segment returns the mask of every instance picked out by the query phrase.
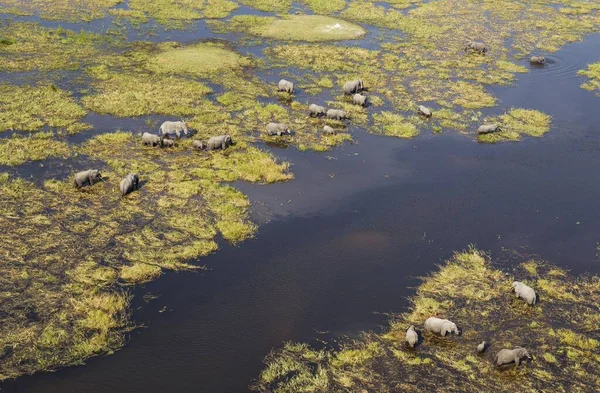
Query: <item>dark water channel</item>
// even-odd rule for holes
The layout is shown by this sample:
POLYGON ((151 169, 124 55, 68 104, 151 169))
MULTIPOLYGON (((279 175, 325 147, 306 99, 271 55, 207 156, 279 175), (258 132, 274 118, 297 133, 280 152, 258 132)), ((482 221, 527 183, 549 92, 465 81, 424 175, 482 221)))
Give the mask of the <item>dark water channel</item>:
POLYGON ((234 248, 223 243, 222 250, 202 260, 210 270, 199 273, 167 273, 160 279, 136 290, 134 318, 147 326, 133 332, 126 347, 112 356, 89 360, 87 365, 23 378, 1 384, 1 391, 10 393, 243 392, 262 369, 261 358, 285 341, 329 341, 367 329, 378 329, 386 323, 385 312, 403 312, 420 276, 435 269, 435 265, 472 243, 504 261, 514 258, 512 250, 537 255, 579 273, 600 271, 595 249, 600 238, 600 181, 600 135, 597 121, 600 98, 581 89, 576 71, 597 60, 600 38, 594 35, 582 43, 570 45, 553 56, 551 65, 520 76, 516 87, 495 89, 501 108, 524 107, 543 110, 553 116, 553 128, 547 136, 518 143, 482 145, 455 133, 422 136, 409 141, 355 132, 356 142, 323 154, 301 153, 293 149, 274 150, 277 155, 292 162, 295 181, 269 186, 238 184, 253 200, 254 218, 262 224, 257 237, 234 248), (141 296, 149 292, 161 297, 146 304, 141 296))

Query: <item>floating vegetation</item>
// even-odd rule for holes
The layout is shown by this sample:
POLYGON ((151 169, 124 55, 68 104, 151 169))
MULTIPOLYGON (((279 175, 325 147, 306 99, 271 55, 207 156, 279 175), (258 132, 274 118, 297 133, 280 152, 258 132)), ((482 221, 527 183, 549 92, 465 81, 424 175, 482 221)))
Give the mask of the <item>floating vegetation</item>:
POLYGON ((578 74, 585 76, 589 78, 589 80, 583 83, 581 87, 589 91, 595 91, 597 95, 600 95, 600 63, 593 63, 595 64, 590 64, 586 70, 580 70, 578 74))
POLYGON ((523 136, 541 137, 550 130, 551 120, 551 116, 536 110, 532 110, 516 108, 511 110, 497 118, 486 119, 486 123, 491 124, 496 124, 500 127, 500 131, 491 133, 478 135, 478 142, 493 143, 504 141, 514 141, 521 140, 523 136))
POLYGON ((488 391, 501 392, 587 392, 597 390, 600 385, 600 365, 596 352, 600 345, 598 338, 600 283, 598 277, 586 278, 570 276, 566 271, 540 261, 528 261, 514 269, 513 275, 537 289, 541 301, 532 308, 511 293, 512 276, 496 268, 486 254, 473 248, 455 255, 436 272, 425 278, 412 299, 410 310, 392 319, 389 330, 381 334, 365 333, 354 340, 343 343, 338 350, 315 350, 304 344, 288 343, 265 358, 266 367, 255 384, 255 391, 284 393, 307 392, 345 392, 349 391, 398 392, 436 391, 442 385, 449 391, 474 392, 488 391), (424 320, 433 314, 456 322, 462 331, 460 336, 442 338, 431 333, 421 332, 425 341, 412 350, 404 342, 406 328, 411 324, 422 330, 424 320), (503 370, 493 367, 493 357, 501 348, 526 347, 534 359, 531 363, 503 370), (478 355, 475 348, 484 339, 491 344, 485 355, 478 355))
POLYGON ((136 19, 148 20, 146 18, 152 18, 161 24, 168 28, 175 29, 186 28, 191 21, 206 18, 225 18, 234 10, 239 6, 235 2, 227 0, 208 0, 204 1, 184 0, 128 0, 129 9, 136 13, 123 16, 132 16, 136 19))
POLYGON ((249 64, 249 60, 233 52, 226 49, 221 45, 213 43, 207 43, 184 46, 177 43, 168 42, 160 45, 159 52, 149 60, 147 68, 157 73, 180 74, 195 76, 204 76, 219 70, 224 69, 231 71, 249 64))
POLYGON ((380 114, 376 114, 373 116, 375 124, 378 128, 378 133, 389 136, 393 136, 401 138, 412 138, 420 134, 417 128, 414 124, 407 122, 403 116, 390 112, 381 112, 380 114))
POLYGON ((0 131, 36 131, 48 127, 64 132, 75 133, 89 128, 90 126, 79 121, 88 113, 78 104, 69 93, 53 85, 19 86, 0 84, 0 131))
POLYGON ((234 16, 230 21, 226 22, 213 23, 217 31, 225 31, 230 29, 255 35, 262 37, 283 40, 317 42, 342 40, 357 39, 364 35, 366 32, 363 28, 355 24, 335 18, 325 16, 313 15, 293 15, 280 18, 252 16, 234 16))
POLYGON ((66 158, 70 156, 70 149, 68 144, 54 139, 54 134, 50 132, 39 132, 30 137, 20 137, 15 135, 11 138, 2 139, 0 146, 0 165, 19 165, 29 161, 38 161, 47 159, 51 157, 55 157, 66 158))
POLYGON ((36 15, 43 19, 73 21, 89 21, 104 17, 110 8, 116 6, 124 0, 29 0, 25 1, 21 0, 0 0, 0 13, 7 13, 21 15, 36 15))
POLYGON ((73 187, 71 178, 64 180, 49 180, 40 185, 0 174, 0 225, 13 235, 0 246, 4 259, 0 269, 0 298, 2 302, 3 320, 0 326, 0 348, 4 348, 0 368, 0 379, 82 362, 86 357, 113 351, 123 343, 122 332, 129 327, 126 310, 130 299, 116 284, 129 284, 147 281, 159 275, 163 269, 194 269, 193 261, 216 250, 215 236, 219 235, 235 244, 253 235, 257 228, 248 218, 249 201, 245 195, 222 182, 240 180, 267 183, 292 179, 287 163, 278 163, 272 155, 240 141, 224 152, 203 152, 191 150, 191 140, 182 141, 174 150, 145 147, 130 133, 118 132, 96 136, 84 144, 76 153, 96 161, 106 181, 80 190, 73 187), (119 181, 130 172, 139 173, 141 180, 141 189, 123 198, 118 191, 119 181))

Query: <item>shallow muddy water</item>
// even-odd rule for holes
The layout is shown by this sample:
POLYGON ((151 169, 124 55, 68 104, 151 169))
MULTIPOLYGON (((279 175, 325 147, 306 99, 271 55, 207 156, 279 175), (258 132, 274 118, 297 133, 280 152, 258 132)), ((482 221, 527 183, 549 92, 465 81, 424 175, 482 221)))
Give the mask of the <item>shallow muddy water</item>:
MULTIPOLYGON (((492 89, 503 107, 527 106, 553 115, 552 131, 542 138, 495 145, 477 144, 472 138, 451 132, 441 135, 424 134, 411 141, 354 132, 354 142, 325 153, 298 152, 295 148, 273 150, 277 156, 292 162, 295 181, 267 186, 235 184, 252 199, 254 220, 262 225, 256 237, 235 247, 223 243, 221 250, 201 261, 209 270, 198 273, 166 273, 157 281, 135 289, 134 320, 146 326, 133 332, 126 347, 112 355, 87 361, 87 365, 22 378, 0 384, 1 392, 79 393, 112 392, 243 392, 262 369, 262 358, 285 341, 326 341, 333 345, 338 338, 367 329, 379 329, 387 320, 385 312, 402 312, 419 279, 447 257, 472 243, 507 263, 519 258, 513 251, 536 255, 577 272, 600 272, 596 248, 600 231, 599 195, 600 139, 596 121, 600 99, 579 87, 582 79, 575 73, 597 59, 598 36, 588 37, 584 43, 572 44, 551 56, 548 66, 519 75, 516 87, 492 89), (141 298, 148 293, 161 296, 146 303, 141 298)), ((84 120, 104 130, 128 127, 135 131, 135 125, 127 120, 93 115, 84 120)), ((186 42, 186 36, 169 37, 186 42)))

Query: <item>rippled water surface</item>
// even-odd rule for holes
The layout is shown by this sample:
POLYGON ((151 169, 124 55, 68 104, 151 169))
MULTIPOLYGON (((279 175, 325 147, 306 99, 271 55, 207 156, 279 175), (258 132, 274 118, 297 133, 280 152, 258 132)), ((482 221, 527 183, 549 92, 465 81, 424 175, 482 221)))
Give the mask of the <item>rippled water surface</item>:
MULTIPOLYGON (((570 45, 549 57, 548 64, 519 75, 516 87, 492 89, 504 107, 523 106, 553 115, 553 130, 543 138, 508 144, 484 145, 455 133, 403 140, 354 132, 355 142, 326 153, 301 153, 294 149, 272 149, 277 156, 292 161, 295 181, 267 186, 236 185, 252 198, 254 219, 262 225, 256 238, 235 247, 223 244, 222 250, 202 260, 210 270, 199 273, 168 273, 156 281, 136 289, 134 318, 145 327, 133 331, 126 348, 110 356, 88 360, 87 365, 23 378, 1 384, 2 392, 78 393, 131 392, 243 392, 262 369, 261 359, 273 348, 288 340, 335 342, 338 338, 367 329, 378 329, 386 320, 385 312, 402 312, 420 277, 453 253, 473 243, 509 264, 516 251, 536 255, 578 272, 599 272, 596 251, 600 230, 599 198, 600 142, 597 121, 600 98, 580 88, 581 78, 575 73, 597 59, 600 36, 590 36, 583 42, 570 45), (146 293, 160 295, 158 299, 142 301, 146 293)), ((104 130, 123 128, 135 130, 135 122, 92 114, 84 120, 104 130)), ((158 31, 156 38, 189 41, 211 36, 202 23, 186 33, 158 31)))

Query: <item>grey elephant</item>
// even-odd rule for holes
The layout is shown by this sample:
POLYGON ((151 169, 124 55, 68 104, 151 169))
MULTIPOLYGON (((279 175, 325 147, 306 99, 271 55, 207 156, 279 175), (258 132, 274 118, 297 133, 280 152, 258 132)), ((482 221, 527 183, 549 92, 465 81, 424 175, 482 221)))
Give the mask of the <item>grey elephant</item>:
POLYGON ((494 124, 487 124, 485 125, 481 125, 478 129, 478 133, 481 134, 485 134, 501 131, 501 129, 498 125, 494 124))
POLYGON ((418 341, 418 335, 414 328, 415 327, 411 325, 407 330, 405 339, 408 344, 413 349, 418 341))
POLYGON ((526 301, 530 305, 535 305, 537 298, 536 294, 534 289, 519 281, 512 282, 513 291, 515 292, 517 298, 520 298, 526 301))
POLYGON ((144 145, 153 146, 161 146, 163 138, 157 135, 152 134, 145 132, 142 135, 142 140, 144 145))
POLYGON ((459 332, 456 324, 449 320, 435 317, 429 317, 425 322, 424 326, 425 330, 431 332, 439 334, 445 337, 449 333, 459 334, 459 332))
POLYGON ((482 341, 481 343, 477 345, 477 352, 479 353, 483 353, 487 349, 487 345, 486 341, 482 341))
POLYGON ((323 134, 326 135, 335 135, 338 133, 333 128, 327 125, 326 124, 323 128, 323 134))
POLYGON ((352 100, 354 105, 358 105, 363 106, 363 107, 367 105, 367 96, 365 96, 359 93, 358 93, 353 96, 353 100, 352 100))
POLYGON ((278 84, 278 91, 282 92, 286 92, 290 94, 294 93, 294 86, 293 82, 288 81, 284 79, 281 79, 278 84))
POLYGON ((531 64, 542 65, 546 63, 546 58, 543 56, 532 56, 529 61, 530 61, 531 64))
POLYGON ((173 137, 180 138, 182 133, 187 136, 188 134, 188 129, 185 121, 165 121, 160 127, 159 132, 159 136, 164 136, 162 137, 168 136, 173 137))
POLYGON ((165 137, 162 141, 161 146, 164 147, 173 147, 175 146, 175 142, 173 140, 166 138, 165 137))
POLYGON ((476 41, 469 40, 465 48, 464 49, 465 51, 470 50, 483 54, 487 52, 489 50, 488 49, 485 43, 476 41))
POLYGON ((77 173, 74 177, 74 185, 77 189, 87 185, 92 186, 97 182, 102 181, 102 176, 100 170, 91 169, 77 173))
POLYGON ((207 146, 203 141, 199 140, 195 140, 192 142, 192 146, 197 149, 203 150, 207 148, 207 146))
POLYGON ((309 111, 309 116, 314 117, 319 117, 325 115, 325 108, 322 106, 317 105, 315 104, 311 104, 308 109, 309 111))
POLYGON ((209 139, 207 143, 207 149, 210 150, 215 150, 220 149, 224 150, 228 148, 229 146, 233 145, 232 137, 229 135, 221 135, 219 136, 214 136, 210 138, 209 139))
POLYGON ((342 120, 347 118, 347 114, 346 112, 342 110, 331 109, 327 111, 326 115, 328 119, 338 120, 342 120))
POLYGON ((275 136, 290 135, 291 133, 290 129, 288 128, 286 124, 281 123, 269 122, 266 127, 266 131, 269 136, 275 136))
POLYGON ((521 347, 516 347, 513 349, 503 349, 498 352, 494 358, 494 364, 497 366, 501 366, 506 364, 515 363, 515 367, 518 367, 522 359, 527 359, 531 360, 532 358, 526 349, 521 347))
POLYGON ((417 109, 420 114, 426 117, 431 117, 432 115, 432 113, 430 109, 422 105, 419 105, 417 109))
POLYGON ((120 182, 119 186, 122 196, 124 196, 138 189, 139 182, 139 178, 137 174, 129 174, 120 182))
POLYGON ((358 79, 359 80, 354 80, 346 82, 343 87, 344 93, 344 94, 349 95, 359 93, 363 91, 364 89, 364 84, 362 80, 358 79))

